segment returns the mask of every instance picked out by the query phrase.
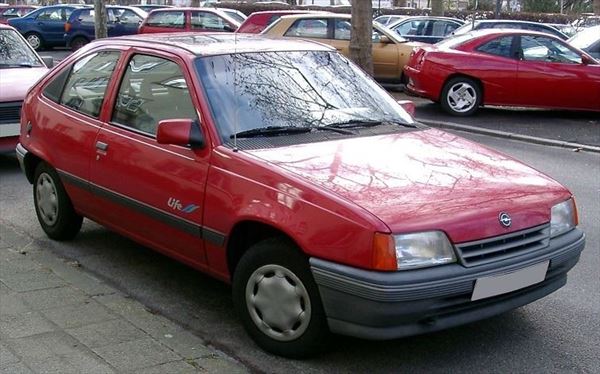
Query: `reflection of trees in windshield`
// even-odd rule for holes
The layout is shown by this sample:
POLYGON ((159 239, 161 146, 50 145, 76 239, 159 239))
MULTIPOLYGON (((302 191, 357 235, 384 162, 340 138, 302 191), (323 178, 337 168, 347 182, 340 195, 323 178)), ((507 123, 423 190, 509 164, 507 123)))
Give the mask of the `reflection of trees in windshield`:
POLYGON ((352 120, 391 120, 404 121, 408 120, 389 97, 361 71, 336 53, 326 52, 304 51, 293 52, 247 53, 199 58, 197 64, 201 80, 209 100, 214 117, 222 137, 226 139, 235 132, 271 126, 311 127, 352 120))
POLYGON ((13 66, 11 65, 24 66, 42 66, 39 60, 14 30, 0 30, 0 68, 4 65, 13 66))

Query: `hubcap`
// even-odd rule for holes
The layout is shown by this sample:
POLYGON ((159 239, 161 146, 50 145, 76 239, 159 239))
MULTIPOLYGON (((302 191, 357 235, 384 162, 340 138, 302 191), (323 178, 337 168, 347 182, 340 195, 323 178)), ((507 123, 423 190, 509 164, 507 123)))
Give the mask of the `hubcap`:
POLYGON ((311 307, 309 295, 305 287, 297 276, 286 268, 275 264, 271 264, 260 267, 250 276, 246 288, 246 304, 252 320, 261 331, 275 340, 286 341, 294 340, 302 335, 308 326, 311 316, 311 307))
POLYGON ((447 97, 447 101, 449 105, 453 111, 462 113, 466 112, 470 110, 476 105, 477 99, 477 94, 475 88, 471 85, 465 82, 461 82, 455 84, 449 89, 447 97))
POLYGON ((33 49, 37 49, 39 48, 41 43, 40 38, 36 35, 29 35, 27 38, 28 43, 30 44, 33 49))
POLYGON ((47 173, 42 173, 39 178, 36 187, 36 195, 38 208, 41 218, 47 226, 51 226, 55 224, 58 218, 58 200, 56 187, 51 177, 47 173))

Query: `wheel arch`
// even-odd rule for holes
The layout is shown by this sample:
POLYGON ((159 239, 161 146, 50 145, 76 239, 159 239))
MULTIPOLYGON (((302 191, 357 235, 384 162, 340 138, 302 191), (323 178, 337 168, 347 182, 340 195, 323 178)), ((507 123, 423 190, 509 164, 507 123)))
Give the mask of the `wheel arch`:
MULTIPOLYGON (((230 280, 232 279, 236 268, 241 258, 251 246, 263 240, 271 238, 280 238, 288 241, 297 248, 300 248, 297 242, 287 233, 271 224, 257 220, 246 219, 236 223, 230 232, 226 246, 226 257, 230 280)), ((301 249, 299 252, 304 253, 301 249)))
POLYGON ((24 169, 24 173, 26 177, 30 184, 33 184, 34 180, 35 171, 39 163, 43 161, 43 159, 32 153, 28 152, 25 156, 23 160, 24 169))

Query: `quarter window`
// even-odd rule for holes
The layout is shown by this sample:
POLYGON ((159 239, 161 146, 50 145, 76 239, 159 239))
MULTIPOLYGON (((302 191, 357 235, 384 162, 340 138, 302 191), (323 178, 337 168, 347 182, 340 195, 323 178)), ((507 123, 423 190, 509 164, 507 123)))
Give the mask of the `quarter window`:
POLYGON ((181 118, 198 120, 197 113, 192 102, 187 84, 179 65, 169 60, 153 56, 143 55, 136 55, 131 60, 120 86, 112 117, 112 122, 125 126, 146 134, 154 136, 159 121, 166 119, 174 119, 181 118))
POLYGON ((503 37, 497 38, 484 44, 477 48, 478 51, 489 54, 504 57, 511 58, 511 51, 513 38, 514 37, 510 36, 503 37))
POLYGON ((297 21, 286 31, 285 36, 299 37, 314 38, 328 38, 328 26, 327 19, 302 19, 297 21))
POLYGON ((108 51, 91 54, 85 57, 74 64, 66 83, 60 100, 60 104, 64 105, 81 113, 94 117, 98 117, 109 81, 120 55, 120 52, 114 51, 108 51))

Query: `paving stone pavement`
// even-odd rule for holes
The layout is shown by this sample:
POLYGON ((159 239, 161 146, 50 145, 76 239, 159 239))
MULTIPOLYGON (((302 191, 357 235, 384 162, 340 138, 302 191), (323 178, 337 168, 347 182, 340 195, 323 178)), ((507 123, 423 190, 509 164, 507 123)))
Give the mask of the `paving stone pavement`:
POLYGON ((150 312, 143 305, 88 274, 76 264, 59 258, 43 248, 25 234, 18 232, 7 224, 0 221, 0 374, 33 373, 162 373, 248 373, 247 369, 240 363, 222 353, 204 344, 203 340, 163 317, 150 312))

